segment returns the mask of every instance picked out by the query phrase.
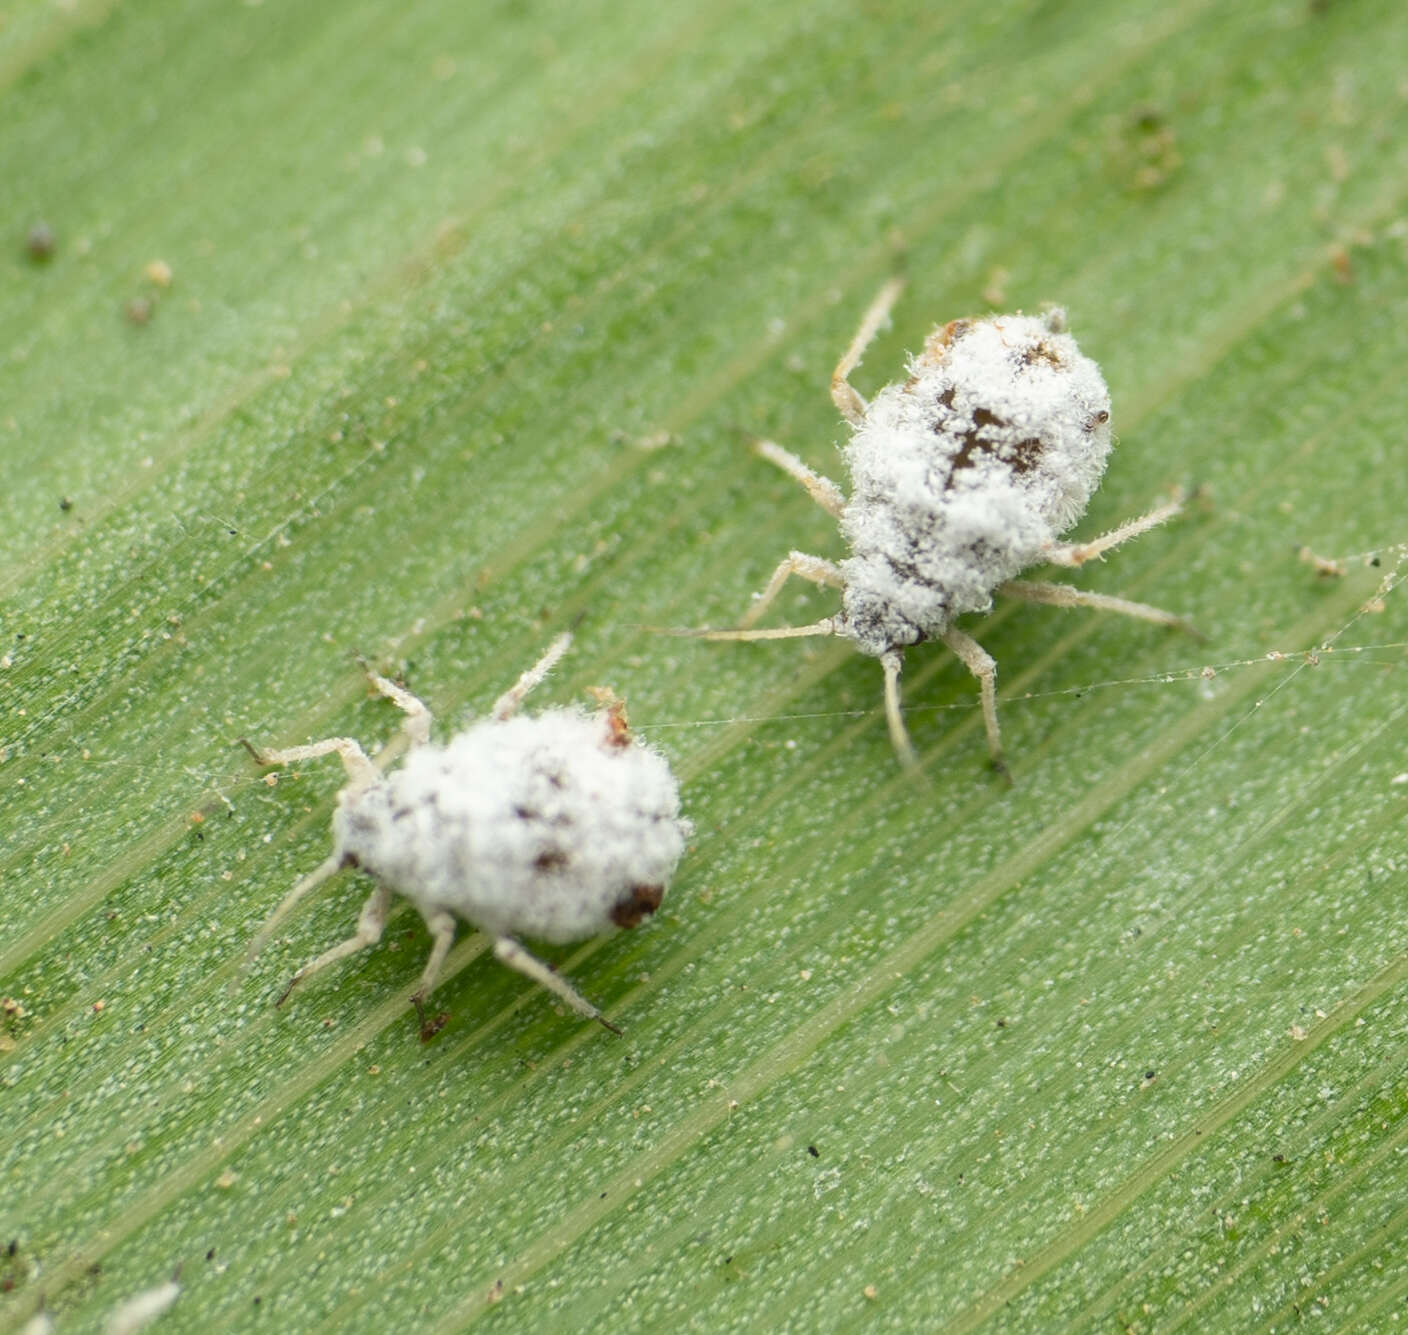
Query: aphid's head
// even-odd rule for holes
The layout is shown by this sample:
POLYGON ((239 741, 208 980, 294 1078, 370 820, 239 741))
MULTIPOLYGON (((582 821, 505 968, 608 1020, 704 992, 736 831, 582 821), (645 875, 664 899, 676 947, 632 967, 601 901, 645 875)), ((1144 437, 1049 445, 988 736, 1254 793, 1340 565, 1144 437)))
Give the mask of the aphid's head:
POLYGON ((967 335, 974 322, 970 319, 964 318, 951 321, 934 329, 926 340, 923 350, 916 360, 916 367, 935 365, 943 361, 951 344, 967 335))
POLYGON ((982 340, 996 330, 1009 359, 1016 367, 1042 365, 1060 369, 1082 359, 1073 340, 1067 334, 1066 311, 1060 306, 1048 306, 1036 318, 1019 315, 956 319, 936 328, 929 336, 914 365, 916 370, 940 365, 954 356, 959 346, 974 338, 982 340))
POLYGON ((377 875, 375 850, 384 844, 388 831, 396 819, 389 799, 390 791, 386 783, 381 780, 367 784, 348 784, 339 792, 332 822, 334 851, 341 856, 344 866, 361 868, 377 875))
POLYGON ((934 394, 943 408, 967 415, 981 409, 981 420, 974 418, 975 428, 996 422, 1011 423, 1043 438, 1044 446, 1055 446, 1062 437, 1069 448, 1082 448, 1081 442, 1088 439, 1102 455, 1109 447, 1110 396, 1096 363, 1082 353, 1067 328, 1065 310, 1052 306, 1036 316, 1017 314, 953 321, 933 331, 915 362, 907 390, 934 394))
MULTIPOLYGON (((995 498, 1018 499, 1031 522, 1059 534, 1079 518, 1101 476, 1111 447, 1110 395, 1096 363, 1080 351, 1059 307, 1035 315, 1011 314, 955 320, 935 330, 910 366, 910 379, 874 400, 865 431, 858 432, 847 453, 856 494, 878 497, 904 531, 927 532, 935 527, 927 511, 945 510, 945 526, 954 518, 946 509, 957 498, 983 496, 983 513, 996 522, 995 498), (911 497, 908 509, 895 503, 896 497, 911 497)), ((985 539, 1013 555, 1033 559, 1006 518, 1003 528, 985 539)), ((844 522, 855 545, 854 499, 844 522)), ((1041 545, 1034 528, 1026 535, 1041 545)))

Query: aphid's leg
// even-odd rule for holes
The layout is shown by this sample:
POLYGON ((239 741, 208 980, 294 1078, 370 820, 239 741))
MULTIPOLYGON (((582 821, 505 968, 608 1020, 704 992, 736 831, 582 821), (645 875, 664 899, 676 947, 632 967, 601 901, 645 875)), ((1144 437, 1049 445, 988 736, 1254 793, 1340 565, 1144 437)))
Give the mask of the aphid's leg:
POLYGON ((902 668, 902 653, 898 650, 893 650, 882 657, 881 662, 884 675, 884 698, 887 723, 892 744, 901 763, 908 769, 916 772, 919 768, 918 757, 902 719, 899 679, 902 668))
POLYGON ((1180 629, 1199 639, 1204 638, 1189 622, 1173 613, 1150 605, 1119 597, 1081 590, 1061 583, 1014 580, 1000 586, 995 592, 1016 597, 1030 602, 1065 607, 1084 607, 1113 612, 1180 629))
POLYGON ((537 663, 523 673, 515 684, 497 700, 491 710, 490 717, 498 722, 512 717, 530 691, 544 680, 546 676, 567 651, 573 639, 569 632, 565 632, 554 639, 537 663))
POLYGON ((416 696, 388 679, 373 672, 368 672, 368 677, 379 693, 393 702, 405 713, 402 729, 411 746, 417 747, 428 742, 432 723, 432 716, 428 707, 416 696))
POLYGON ((378 770, 355 739, 334 736, 308 745, 276 750, 262 751, 255 748, 247 739, 241 738, 241 743, 261 766, 288 764, 319 758, 334 753, 338 754, 353 785, 360 788, 377 780, 378 770))
POLYGON ((831 635, 836 633, 835 619, 828 618, 808 625, 758 629, 662 629, 662 633, 688 638, 695 638, 719 641, 751 641, 831 635))
POLYGON ((801 461, 796 455, 770 440, 759 440, 754 442, 753 449, 760 456, 777 466, 800 483, 816 503, 834 517, 839 518, 845 505, 845 498, 839 487, 827 478, 817 473, 801 461))
POLYGON ((423 1004, 435 986, 445 959, 453 943, 456 925, 454 917, 447 911, 441 910, 425 916, 426 925, 433 938, 432 951, 423 970, 420 982, 411 999, 418 1015, 421 1042, 429 1041, 443 1028, 449 1017, 446 1011, 427 1019, 423 1004))
POLYGON ((392 897, 391 890, 379 886, 371 893, 360 913, 356 932, 352 937, 333 947, 296 971, 275 1005, 282 1005, 297 984, 327 966, 378 942, 382 937, 392 897))
POLYGON ((1079 566, 1163 523, 1179 513, 1184 506, 1181 494, 1172 501, 1120 526, 1113 530, 1086 543, 1054 543, 1041 553, 1049 563, 1072 567, 1079 566))
POLYGON ((789 576, 794 574, 820 585, 843 587, 844 580, 839 568, 830 561, 794 550, 778 565, 765 588, 756 598, 739 623, 741 629, 746 629, 754 625, 778 594, 789 576))
POLYGON ((881 289, 868 307, 852 340, 833 372, 831 383, 831 395, 838 410, 851 424, 860 425, 865 420, 866 404, 860 394, 848 383, 848 376, 859 364, 866 348, 887 321, 893 304, 903 290, 905 280, 893 276, 881 289))
POLYGON ((266 920, 252 941, 246 955, 246 966, 261 952, 277 925, 300 900, 344 867, 346 863, 343 855, 336 851, 313 871, 300 879, 266 920))
POLYGON ((1008 773, 1004 760, 997 719, 995 687, 996 661, 974 639, 955 628, 949 628, 940 638, 952 650, 979 681, 984 721, 993 766, 1004 774, 1008 773))
POLYGON ((600 1010, 582 997, 570 983, 529 952, 511 937, 504 936, 494 939, 494 953, 499 960, 550 991, 583 1016, 597 1021, 610 1031, 619 1035, 621 1031, 601 1014, 600 1010))

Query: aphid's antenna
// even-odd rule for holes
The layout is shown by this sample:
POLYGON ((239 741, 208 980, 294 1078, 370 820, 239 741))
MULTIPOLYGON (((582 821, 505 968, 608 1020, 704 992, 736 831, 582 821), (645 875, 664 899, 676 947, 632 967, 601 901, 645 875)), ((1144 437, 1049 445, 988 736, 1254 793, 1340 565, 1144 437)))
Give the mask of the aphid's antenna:
POLYGON ((299 880, 263 924, 248 948, 242 973, 264 948, 278 925, 304 897, 343 868, 347 862, 341 852, 334 852, 322 864, 299 880))
POLYGON ((886 718, 892 744, 902 765, 913 773, 921 773, 919 759, 905 726, 902 715, 899 679, 902 668, 902 656, 893 651, 884 655, 881 660, 884 676, 884 698, 886 718))
POLYGON ((804 626, 793 626, 758 629, 711 629, 649 628, 655 632, 681 638, 693 638, 720 641, 755 641, 830 635, 836 633, 834 618, 829 618, 804 626))
POLYGON ((891 309, 905 287, 905 279, 897 274, 885 284, 867 309, 854 337, 834 370, 831 383, 831 392, 834 403, 843 416, 854 425, 860 425, 865 421, 866 405, 864 399, 848 382, 849 374, 859 366, 864 351, 889 318, 891 309))
POLYGON ((427 707, 420 699, 390 680, 368 669, 367 674, 368 678, 382 696, 392 701, 406 714, 402 724, 402 732, 412 748, 424 745, 429 741, 432 717, 427 707))
POLYGON ((569 632, 562 632, 549 646, 539 661, 521 675, 515 684, 496 701, 490 712, 490 717, 495 721, 503 721, 512 717, 517 711, 524 698, 543 680, 571 646, 573 635, 569 632))
MULTIPOLYGON (((261 752, 248 739, 241 737, 239 741, 259 765, 265 767, 281 764, 292 764, 336 753, 342 761, 351 786, 357 788, 366 787, 377 780, 379 772, 376 765, 370 760, 355 739, 339 737, 329 738, 309 745, 261 752)), ((373 676, 374 683, 385 680, 373 676)))

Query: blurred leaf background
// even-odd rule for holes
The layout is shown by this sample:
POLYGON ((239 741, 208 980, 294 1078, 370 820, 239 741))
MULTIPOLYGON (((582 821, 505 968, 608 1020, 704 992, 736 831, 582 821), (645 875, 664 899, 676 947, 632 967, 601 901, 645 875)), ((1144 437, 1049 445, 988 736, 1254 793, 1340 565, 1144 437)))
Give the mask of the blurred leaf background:
MULTIPOLYGON (((167 1329, 1179 1330, 1397 1329, 1408 1293, 1402 1161, 1408 1139, 1403 590, 1408 241, 1408 10, 1382 0, 714 4, 164 0, 14 0, 0 16, 0 995, 1 1321, 47 1309, 61 1332, 95 1329, 120 1300, 182 1271, 167 1329), (827 641, 738 646, 660 639, 649 626, 729 624, 789 547, 840 555, 835 527, 790 481, 746 452, 740 430, 771 434, 832 475, 842 433, 824 384, 865 303, 902 256, 910 288, 855 382, 878 388, 937 320, 1058 300, 1111 384, 1121 445, 1081 532, 1109 527, 1179 484, 1206 488, 1202 504, 1078 579, 1188 613, 1207 645, 1116 617, 1007 605, 971 628, 998 659, 1013 789, 989 774, 972 680, 937 648, 909 655, 908 718, 933 786, 905 781, 884 735, 876 664, 827 641), (564 1014, 465 931, 437 996, 452 1024, 423 1048, 406 1004, 429 941, 404 908, 379 949, 317 977, 278 1013, 270 1003, 294 966, 349 932, 366 887, 344 875, 239 979, 254 928, 327 846, 335 763, 265 778, 234 743, 391 735, 394 711, 368 695, 356 655, 403 675, 449 730, 492 701, 556 631, 582 616, 576 651, 540 695, 546 704, 610 683, 680 774, 698 834, 662 912, 646 929, 550 956, 626 1028, 622 1041, 564 1014), (1347 562, 1338 578, 1296 560, 1300 545, 1347 562)), ((779 619, 825 616, 835 595, 794 588, 779 619)))

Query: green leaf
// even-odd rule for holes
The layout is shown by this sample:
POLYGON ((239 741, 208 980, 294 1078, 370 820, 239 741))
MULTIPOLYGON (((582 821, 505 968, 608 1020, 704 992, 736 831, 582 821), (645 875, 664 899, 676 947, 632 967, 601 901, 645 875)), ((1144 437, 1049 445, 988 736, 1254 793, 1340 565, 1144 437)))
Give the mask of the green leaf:
MULTIPOLYGON (((0 21, 0 343, 0 1106, 1 1315, 16 1324, 44 1305, 62 1331, 96 1329, 121 1301, 181 1273, 170 1329, 623 1329, 1276 1330, 1313 1315, 1325 1331, 1390 1328, 1408 1296, 1400 1164, 1408 1134, 1404 557, 1406 10, 1386 2, 853 4, 236 3, 19 0, 0 21), (1121 617, 1008 604, 967 627, 996 657, 1013 788, 989 772, 972 679, 936 646, 908 655, 905 697, 928 783, 908 780, 889 749, 876 664, 829 640, 729 646, 661 637, 651 627, 730 625, 789 548, 841 556, 835 524, 742 441, 766 433, 834 476, 839 424, 825 383, 867 300, 901 261, 909 289, 854 380, 865 394, 891 379, 937 320, 1057 300, 1111 384, 1120 446, 1080 533, 1102 532, 1179 485, 1204 488, 1186 515, 1075 578, 1191 616, 1207 644, 1121 617), (349 933, 367 885, 342 875, 242 973, 248 941, 293 881, 327 854, 336 762, 263 775, 236 743, 393 735, 396 711, 368 693, 357 656, 402 676, 452 732, 580 617, 575 651, 538 695, 557 704, 609 683, 680 774, 697 835, 660 914, 646 929, 547 955, 626 1030, 621 1040, 566 1014, 464 932, 436 997, 451 1025, 422 1047, 408 1003, 429 939, 404 905, 379 949, 327 970, 274 1010, 291 969, 349 933), (1302 545, 1345 566, 1323 577, 1296 555, 1302 545), (54 250, 36 258, 25 238, 42 221, 54 250)), ((788 587, 777 622, 827 616, 834 592, 788 587)))

